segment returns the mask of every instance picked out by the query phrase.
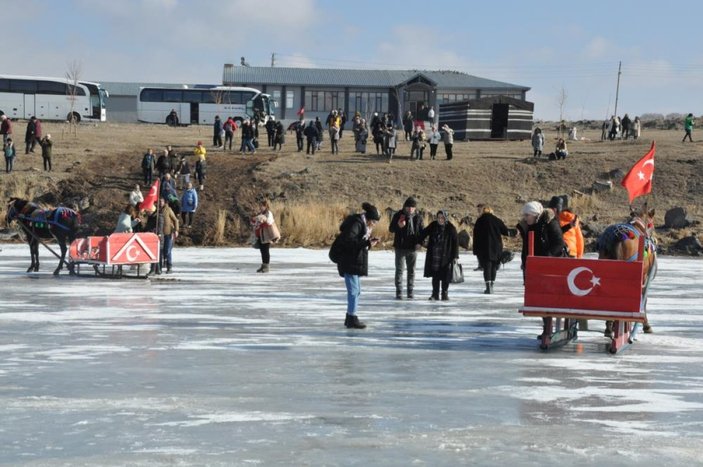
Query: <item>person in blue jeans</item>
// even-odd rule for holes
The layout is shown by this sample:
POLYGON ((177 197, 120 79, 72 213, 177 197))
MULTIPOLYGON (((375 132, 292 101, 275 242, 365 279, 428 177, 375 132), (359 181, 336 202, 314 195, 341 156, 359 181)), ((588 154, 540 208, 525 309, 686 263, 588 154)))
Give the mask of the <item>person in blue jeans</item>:
POLYGON ((362 203, 363 213, 354 214, 347 217, 340 226, 340 233, 330 249, 330 258, 337 263, 339 275, 344 277, 347 293, 347 309, 345 321, 345 328, 362 329, 367 326, 357 317, 358 304, 361 291, 360 277, 368 275, 368 250, 379 242, 379 239, 371 235, 372 229, 380 219, 380 214, 376 207, 368 203, 362 203))

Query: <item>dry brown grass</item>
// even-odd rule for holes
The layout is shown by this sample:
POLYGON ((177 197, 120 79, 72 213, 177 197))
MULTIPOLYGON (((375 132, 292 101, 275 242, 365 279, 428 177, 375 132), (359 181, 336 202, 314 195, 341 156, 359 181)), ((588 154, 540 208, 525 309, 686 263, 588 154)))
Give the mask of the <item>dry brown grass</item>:
MULTIPOLYGON (((271 209, 274 214, 282 235, 281 243, 285 245, 306 246, 316 246, 329 245, 339 232, 339 227, 344 218, 356 211, 341 203, 325 203, 317 201, 299 202, 294 203, 279 201, 272 203, 271 209)), ((388 233, 389 219, 384 215, 373 229, 373 236, 378 237, 385 246, 392 241, 392 234, 388 233)))
MULTIPOLYGON (((228 212, 225 210, 218 210, 217 217, 213 228, 211 240, 212 244, 219 246, 226 244, 225 234, 227 227, 227 216, 228 212)), ((233 225, 232 228, 239 228, 233 225)))

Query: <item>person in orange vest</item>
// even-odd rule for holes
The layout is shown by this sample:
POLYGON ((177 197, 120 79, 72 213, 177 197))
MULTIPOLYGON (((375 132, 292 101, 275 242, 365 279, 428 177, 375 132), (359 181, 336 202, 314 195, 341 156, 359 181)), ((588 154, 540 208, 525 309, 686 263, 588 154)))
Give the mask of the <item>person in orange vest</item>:
POLYGON ((567 249, 567 253, 569 257, 578 258, 582 258, 584 253, 584 237, 580 225, 580 221, 577 215, 569 209, 564 207, 564 198, 560 196, 553 196, 547 207, 552 209, 559 220, 563 235, 563 239, 567 249))

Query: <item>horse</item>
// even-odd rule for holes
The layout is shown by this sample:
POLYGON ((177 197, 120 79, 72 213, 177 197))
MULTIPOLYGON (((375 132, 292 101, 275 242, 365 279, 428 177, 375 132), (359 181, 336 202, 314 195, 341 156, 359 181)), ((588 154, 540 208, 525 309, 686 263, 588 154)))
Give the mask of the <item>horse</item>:
MULTIPOLYGON (((631 209, 629 223, 624 223, 609 225, 598 239, 596 245, 600 259, 620 260, 630 262, 642 260, 643 264, 642 285, 642 297, 646 306, 647 290, 649 285, 656 275, 657 266, 656 251, 656 242, 653 236, 654 226, 653 221, 655 209, 647 210, 646 204, 640 213, 631 209), (639 259, 639 245, 641 237, 644 237, 644 250, 643 257, 639 259)), ((651 333, 652 329, 647 319, 645 306, 643 310, 645 314, 645 319, 643 329, 645 333, 651 333)), ((612 335, 612 321, 607 321, 605 334, 608 338, 612 335)))
MULTIPOLYGON (((61 252, 59 266, 54 270, 54 275, 58 275, 65 263, 67 264, 70 274, 74 273, 72 265, 68 264, 65 260, 67 245, 75 239, 80 225, 80 215, 75 210, 64 207, 57 207, 53 209, 42 209, 36 204, 27 200, 18 198, 10 198, 6 218, 8 227, 12 221, 18 221, 27 235, 27 241, 30 248, 31 262, 27 272, 39 272, 39 239, 54 239, 58 242, 61 252)), ((54 253, 57 257, 60 255, 54 253)))

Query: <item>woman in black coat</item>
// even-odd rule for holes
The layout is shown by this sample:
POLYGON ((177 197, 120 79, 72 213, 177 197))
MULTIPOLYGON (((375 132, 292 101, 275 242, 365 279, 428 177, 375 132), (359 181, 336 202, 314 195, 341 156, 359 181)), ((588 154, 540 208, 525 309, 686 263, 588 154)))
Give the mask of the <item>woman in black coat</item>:
POLYGON ((364 329, 366 325, 360 321, 356 315, 360 293, 360 276, 368 276, 368 249, 378 243, 379 239, 371 236, 371 230, 380 219, 380 215, 376 207, 368 203, 362 203, 363 213, 350 215, 340 224, 340 233, 334 242, 330 250, 330 259, 337 264, 339 275, 344 277, 347 291, 347 312, 344 325, 348 328, 364 329))
POLYGON ((503 243, 502 236, 509 236, 510 233, 502 220, 493 214, 493 210, 488 205, 479 205, 480 216, 475 224, 473 232, 473 252, 483 270, 484 280, 486 285, 485 294, 489 294, 493 293, 493 288, 503 249, 503 243))
POLYGON ((418 238, 418 243, 423 244, 426 238, 429 238, 427 249, 424 272, 424 277, 432 277, 432 294, 429 300, 439 300, 439 289, 441 284, 442 295, 440 300, 448 300, 448 288, 451 277, 453 261, 459 257, 457 235, 456 228, 448 221, 447 211, 439 210, 435 220, 422 230, 418 238))

